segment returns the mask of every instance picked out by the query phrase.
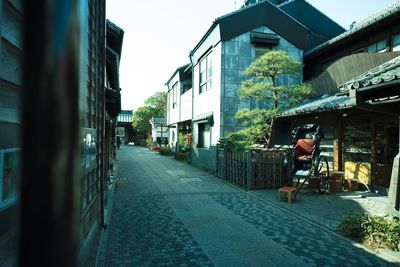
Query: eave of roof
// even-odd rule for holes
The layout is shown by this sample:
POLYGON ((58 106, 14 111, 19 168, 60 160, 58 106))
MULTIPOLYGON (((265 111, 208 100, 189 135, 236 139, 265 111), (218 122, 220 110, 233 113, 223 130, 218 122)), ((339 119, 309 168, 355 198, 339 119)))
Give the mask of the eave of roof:
POLYGON ((115 24, 109 20, 107 18, 106 22, 107 28, 107 42, 109 46, 111 46, 114 51, 115 51, 121 56, 123 40, 124 32, 122 29, 115 24), (115 38, 114 42, 110 39, 114 39, 115 38))
POLYGON ((306 52, 304 56, 309 56, 322 49, 332 45, 336 43, 341 40, 348 38, 354 34, 359 32, 374 24, 399 12, 400 12, 400 0, 397 0, 385 8, 371 15, 357 23, 353 25, 353 27, 345 32, 321 44, 306 52))
POLYGON ((366 72, 343 84, 338 86, 339 90, 343 91, 351 89, 358 89, 362 87, 372 86, 389 82, 400 79, 400 56, 397 57, 382 64, 366 72))
POLYGON ((106 70, 109 75, 110 75, 109 79, 111 86, 114 90, 118 90, 120 89, 119 84, 119 57, 117 53, 112 49, 108 46, 107 45, 106 52, 107 57, 106 64, 106 70))
POLYGON ((303 31, 303 34, 308 33, 310 29, 287 13, 268 1, 265 1, 239 9, 215 19, 211 26, 205 34, 190 52, 189 56, 191 56, 201 45, 215 28, 219 24, 221 28, 220 35, 221 33, 221 41, 226 41, 254 28, 265 24, 269 22, 275 31, 299 47, 304 49, 306 40, 302 40, 301 35, 298 31, 303 31), (269 9, 269 11, 276 11, 273 15, 279 18, 286 18, 289 24, 287 28, 282 26, 282 21, 268 20, 268 19, 271 14, 266 14, 265 9, 269 9), (241 20, 242 23, 234 22, 239 19, 246 18, 241 20))
POLYGON ((336 22, 322 12, 311 4, 304 0, 299 0, 295 1, 291 0, 278 5, 280 9, 281 9, 290 15, 295 18, 307 27, 312 30, 316 33, 325 37, 331 38, 340 34, 346 30, 336 22), (318 21, 318 23, 314 22, 318 21))
POLYGON ((166 118, 162 118, 152 117, 149 122, 155 124, 161 124, 166 125, 166 118))
POLYGON ((189 68, 191 64, 189 63, 186 64, 181 66, 177 68, 165 84, 166 85, 168 86, 169 83, 178 72, 185 71, 189 68))
POLYGON ((310 113, 323 112, 340 109, 347 109, 352 107, 351 102, 351 98, 347 95, 333 95, 329 96, 325 95, 317 98, 309 99, 305 99, 302 103, 298 103, 298 104, 290 108, 284 110, 280 113, 280 117, 286 117, 310 113))

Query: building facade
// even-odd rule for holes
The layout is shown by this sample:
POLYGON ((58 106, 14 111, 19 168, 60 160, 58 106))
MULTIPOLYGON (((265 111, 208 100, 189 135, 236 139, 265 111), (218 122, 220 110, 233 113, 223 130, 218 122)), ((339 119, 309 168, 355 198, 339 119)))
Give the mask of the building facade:
MULTIPOLYGON (((216 19, 211 27, 190 53, 190 58, 193 70, 193 100, 192 123, 193 139, 191 159, 193 164, 204 169, 212 171, 216 171, 216 146, 219 139, 234 131, 241 129, 242 125, 235 119, 235 113, 239 110, 245 108, 265 108, 268 103, 264 102, 259 106, 255 106, 255 102, 240 100, 236 94, 240 84, 246 77, 242 74, 255 58, 270 50, 284 50, 293 58, 301 62, 305 52, 339 34, 345 30, 328 18, 306 2, 298 0, 279 5, 275 5, 268 1, 264 1, 241 9, 216 19), (317 25, 311 21, 309 17, 318 18, 321 23, 317 25)), ((279 79, 278 83, 287 86, 297 84, 303 81, 302 73, 297 76, 286 76, 279 79)))
POLYGON ((121 110, 117 118, 117 133, 115 133, 121 137, 121 139, 122 143, 126 143, 127 144, 131 142, 133 142, 133 138, 134 134, 132 124, 132 118, 133 110, 121 110))
POLYGON ((23 42, 22 38, 23 26, 23 11, 21 1, 2 1, 0 4, 0 101, 0 207, 0 250, 3 257, 0 257, 0 265, 3 265, 2 260, 6 259, 16 248, 17 243, 15 239, 18 227, 17 221, 18 207, 17 203, 18 195, 17 185, 19 184, 17 173, 19 169, 19 153, 21 146, 20 138, 21 118, 21 97, 23 90, 23 69, 21 61, 23 53, 23 42))
MULTIPOLYGON (((345 171, 345 178, 355 179, 367 189, 385 194, 392 192, 390 209, 399 211, 399 198, 398 194, 399 182, 398 163, 399 143, 399 119, 400 111, 398 103, 400 95, 398 75, 400 59, 400 25, 397 18, 400 13, 400 5, 398 0, 391 5, 356 23, 347 31, 305 53, 304 60, 304 78, 313 85, 316 90, 316 95, 291 109, 284 112, 281 121, 281 129, 290 128, 303 123, 318 123, 322 126, 326 136, 325 141, 325 149, 331 158, 331 164, 335 170, 345 171)), ((279 135, 285 139, 282 131, 279 135)), ((290 140, 287 132, 286 139, 290 140)))
POLYGON ((168 129, 167 125, 166 120, 165 118, 160 118, 152 117, 149 122, 151 125, 151 135, 153 143, 154 144, 158 146, 164 146, 168 145, 168 129))
POLYGON ((192 68, 189 63, 178 68, 166 83, 167 91, 168 89, 167 100, 167 124, 169 131, 168 135, 169 145, 174 152, 180 152, 183 148, 183 143, 178 141, 183 138, 187 138, 187 135, 191 134, 192 114, 192 68))
MULTIPOLYGON (((105 1, 71 1, 65 6, 35 3, 33 8, 29 2, 15 1, 1 1, 0 6, 0 107, 0 173, 0 240, 6 242, 0 244, 0 265, 14 265, 18 256, 17 244, 20 243, 20 264, 29 259, 36 259, 34 253, 35 245, 43 249, 42 263, 56 262, 58 257, 48 253, 59 249, 59 255, 73 255, 72 248, 77 244, 80 256, 83 266, 94 243, 94 236, 99 233, 104 222, 103 190, 108 167, 106 163, 106 105, 107 93, 105 89, 106 57, 106 34, 105 1), (74 147, 65 144, 78 144, 79 171, 75 172, 75 161, 68 157, 75 153, 74 147), (32 13, 41 10, 35 19, 35 37, 30 36, 31 25, 32 13), (76 229, 80 239, 75 244, 75 236, 64 236, 76 229), (66 16, 61 20, 53 21, 54 14, 66 16), (24 140, 24 154, 20 154, 20 140, 24 140), (20 156, 25 160, 24 167, 20 168, 20 156), (49 31, 47 25, 52 25, 55 31, 49 31), (65 229, 63 233, 55 231, 51 229, 65 229), (51 243, 55 240, 63 240, 63 243, 51 243), (73 129, 77 129, 78 136, 74 136, 73 129), (23 48, 27 49, 31 53, 23 53, 23 48), (21 238, 19 242, 15 240, 20 234, 21 238), (23 91, 24 86, 31 90, 23 91), (23 44, 23 35, 27 43, 23 44), (57 39, 57 44, 51 42, 57 39), (46 16, 49 12, 53 16, 46 16), (76 222, 80 225, 71 225, 76 222)), ((76 258, 70 258, 70 263, 76 262, 76 258)))

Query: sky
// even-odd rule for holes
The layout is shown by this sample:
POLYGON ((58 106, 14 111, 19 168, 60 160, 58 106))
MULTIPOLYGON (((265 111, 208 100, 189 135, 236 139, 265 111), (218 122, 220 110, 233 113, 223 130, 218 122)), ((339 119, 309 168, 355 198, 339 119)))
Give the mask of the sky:
MULTIPOLYGON (((157 91, 166 91, 165 84, 177 68, 189 62, 189 53, 201 39, 216 18, 238 9, 244 1, 240 0, 113 0, 107 0, 106 13, 107 18, 124 30, 124 36, 120 67, 120 81, 123 110, 134 110, 144 105, 144 101, 157 91)), ((394 2, 396 0, 307 0, 311 4, 347 30, 353 21, 359 21, 394 2)))

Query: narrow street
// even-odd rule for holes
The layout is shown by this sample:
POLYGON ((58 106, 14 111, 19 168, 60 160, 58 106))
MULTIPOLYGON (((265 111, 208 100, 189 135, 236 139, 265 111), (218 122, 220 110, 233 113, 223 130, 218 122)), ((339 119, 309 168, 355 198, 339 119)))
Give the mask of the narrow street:
POLYGON ((271 205, 248 193, 232 186, 215 177, 174 159, 140 147, 122 146, 117 155, 117 175, 109 224, 103 234, 96 266, 319 266, 389 266, 390 264, 357 245, 329 230, 311 223, 307 220, 271 205))

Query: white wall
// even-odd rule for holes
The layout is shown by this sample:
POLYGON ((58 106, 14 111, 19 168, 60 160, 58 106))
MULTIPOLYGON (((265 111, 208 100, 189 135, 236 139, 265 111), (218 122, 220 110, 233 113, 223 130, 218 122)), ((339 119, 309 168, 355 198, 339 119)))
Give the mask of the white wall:
POLYGON ((192 118, 192 93, 193 89, 191 89, 189 90, 180 96, 179 106, 180 112, 180 117, 179 121, 184 121, 193 119, 192 118))
POLYGON ((156 138, 159 137, 168 137, 168 127, 165 125, 161 126, 157 125, 152 127, 152 135, 153 141, 156 141, 156 138))
MULTIPOLYGON (((212 58, 212 87, 211 89, 200 94, 199 91, 199 64, 196 64, 193 70, 193 116, 194 121, 200 118, 207 114, 213 113, 214 125, 211 129, 211 146, 216 145, 219 139, 220 135, 220 116, 221 76, 221 43, 218 43, 212 50, 209 56, 212 58)), ((198 133, 197 124, 194 122, 193 133, 193 140, 195 146, 198 141, 198 133)))
POLYGON ((180 113, 179 110, 180 108, 179 103, 180 105, 179 96, 180 86, 179 77, 179 73, 176 73, 173 77, 168 84, 167 88, 168 90, 168 96, 167 105, 168 103, 167 112, 167 123, 168 125, 173 124, 179 122, 179 117, 180 113), (173 87, 175 83, 179 83, 177 85, 178 91, 177 104, 174 109, 173 106, 173 87))

